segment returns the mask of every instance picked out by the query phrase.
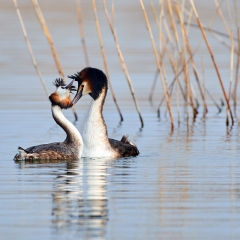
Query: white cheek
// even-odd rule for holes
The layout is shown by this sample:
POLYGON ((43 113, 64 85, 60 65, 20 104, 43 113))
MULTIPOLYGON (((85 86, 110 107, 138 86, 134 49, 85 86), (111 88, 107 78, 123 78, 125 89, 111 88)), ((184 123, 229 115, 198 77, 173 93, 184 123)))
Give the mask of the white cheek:
POLYGON ((60 87, 57 89, 57 92, 61 100, 65 98, 69 97, 70 93, 70 91, 66 89, 64 89, 60 87))
POLYGON ((84 95, 88 94, 92 92, 88 86, 84 85, 82 93, 82 95, 84 95))

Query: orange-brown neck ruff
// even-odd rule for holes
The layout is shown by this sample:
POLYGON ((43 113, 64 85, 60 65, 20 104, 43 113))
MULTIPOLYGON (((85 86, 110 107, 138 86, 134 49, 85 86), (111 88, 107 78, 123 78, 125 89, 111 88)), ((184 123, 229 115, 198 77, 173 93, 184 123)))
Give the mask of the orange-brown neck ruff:
POLYGON ((73 106, 72 102, 70 98, 70 96, 61 100, 58 94, 56 93, 54 93, 50 95, 49 98, 53 106, 54 105, 58 105, 60 108, 65 109, 71 108, 73 106))

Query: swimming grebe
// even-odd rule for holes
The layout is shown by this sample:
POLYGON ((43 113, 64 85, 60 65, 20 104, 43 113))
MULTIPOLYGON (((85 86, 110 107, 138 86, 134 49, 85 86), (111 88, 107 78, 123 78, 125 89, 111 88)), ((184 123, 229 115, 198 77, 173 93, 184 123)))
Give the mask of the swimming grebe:
POLYGON ((83 130, 82 134, 84 145, 82 157, 108 157, 115 158, 122 157, 135 156, 139 154, 137 147, 133 143, 128 140, 127 136, 124 135, 120 141, 108 138, 107 128, 102 114, 103 106, 106 96, 108 87, 108 83, 106 75, 100 70, 95 68, 88 67, 74 75, 68 77, 74 80, 78 81, 78 89, 76 94, 72 102, 74 104, 80 99, 82 95, 89 94, 93 99, 93 101, 89 111, 89 114, 83 130))
POLYGON ((72 85, 74 81, 72 81, 66 86, 62 79, 56 79, 54 83, 56 87, 56 91, 49 96, 50 101, 52 105, 51 110, 52 108, 52 115, 57 124, 65 131, 67 136, 64 142, 58 142, 33 146, 26 149, 19 147, 18 149, 19 153, 14 158, 14 160, 45 159, 70 160, 75 159, 79 159, 81 156, 83 147, 83 143, 82 138, 79 132, 71 122, 66 119, 62 112, 62 109, 66 109, 71 108, 73 104, 70 98, 70 92, 75 89, 72 85))

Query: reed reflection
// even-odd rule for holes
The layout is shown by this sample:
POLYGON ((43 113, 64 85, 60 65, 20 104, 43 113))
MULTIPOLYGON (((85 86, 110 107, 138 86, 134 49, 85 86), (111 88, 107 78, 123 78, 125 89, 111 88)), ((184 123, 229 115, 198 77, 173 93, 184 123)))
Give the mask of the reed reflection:
POLYGON ((108 220, 108 201, 106 195, 106 181, 107 169, 105 164, 104 166, 104 161, 100 161, 92 159, 82 159, 78 161, 74 161, 64 162, 44 160, 36 161, 30 161, 20 164, 20 167, 24 163, 24 168, 29 167, 37 167, 41 168, 46 167, 54 168, 57 176, 53 179, 52 198, 52 224, 57 233, 61 233, 63 229, 67 230, 70 229, 75 231, 81 236, 97 237, 106 235, 106 224, 108 220))

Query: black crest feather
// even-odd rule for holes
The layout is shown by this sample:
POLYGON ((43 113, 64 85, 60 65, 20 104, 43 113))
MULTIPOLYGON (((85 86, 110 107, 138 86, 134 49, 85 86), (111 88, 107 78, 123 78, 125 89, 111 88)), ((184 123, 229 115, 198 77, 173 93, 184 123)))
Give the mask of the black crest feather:
POLYGON ((61 78, 56 79, 53 83, 53 85, 57 87, 64 86, 65 86, 64 80, 61 78))
POLYGON ((84 80, 88 81, 88 83, 91 87, 91 93, 88 94, 95 100, 98 98, 101 93, 103 88, 105 87, 106 89, 108 86, 108 82, 107 77, 104 72, 103 73, 100 69, 89 67, 85 67, 81 72, 77 72, 76 74, 68 76, 68 78, 70 78, 78 82, 78 86, 80 86, 84 80))
POLYGON ((80 72, 77 72, 77 73, 73 75, 70 75, 67 77, 76 81, 81 82, 82 80, 80 76, 80 72))

